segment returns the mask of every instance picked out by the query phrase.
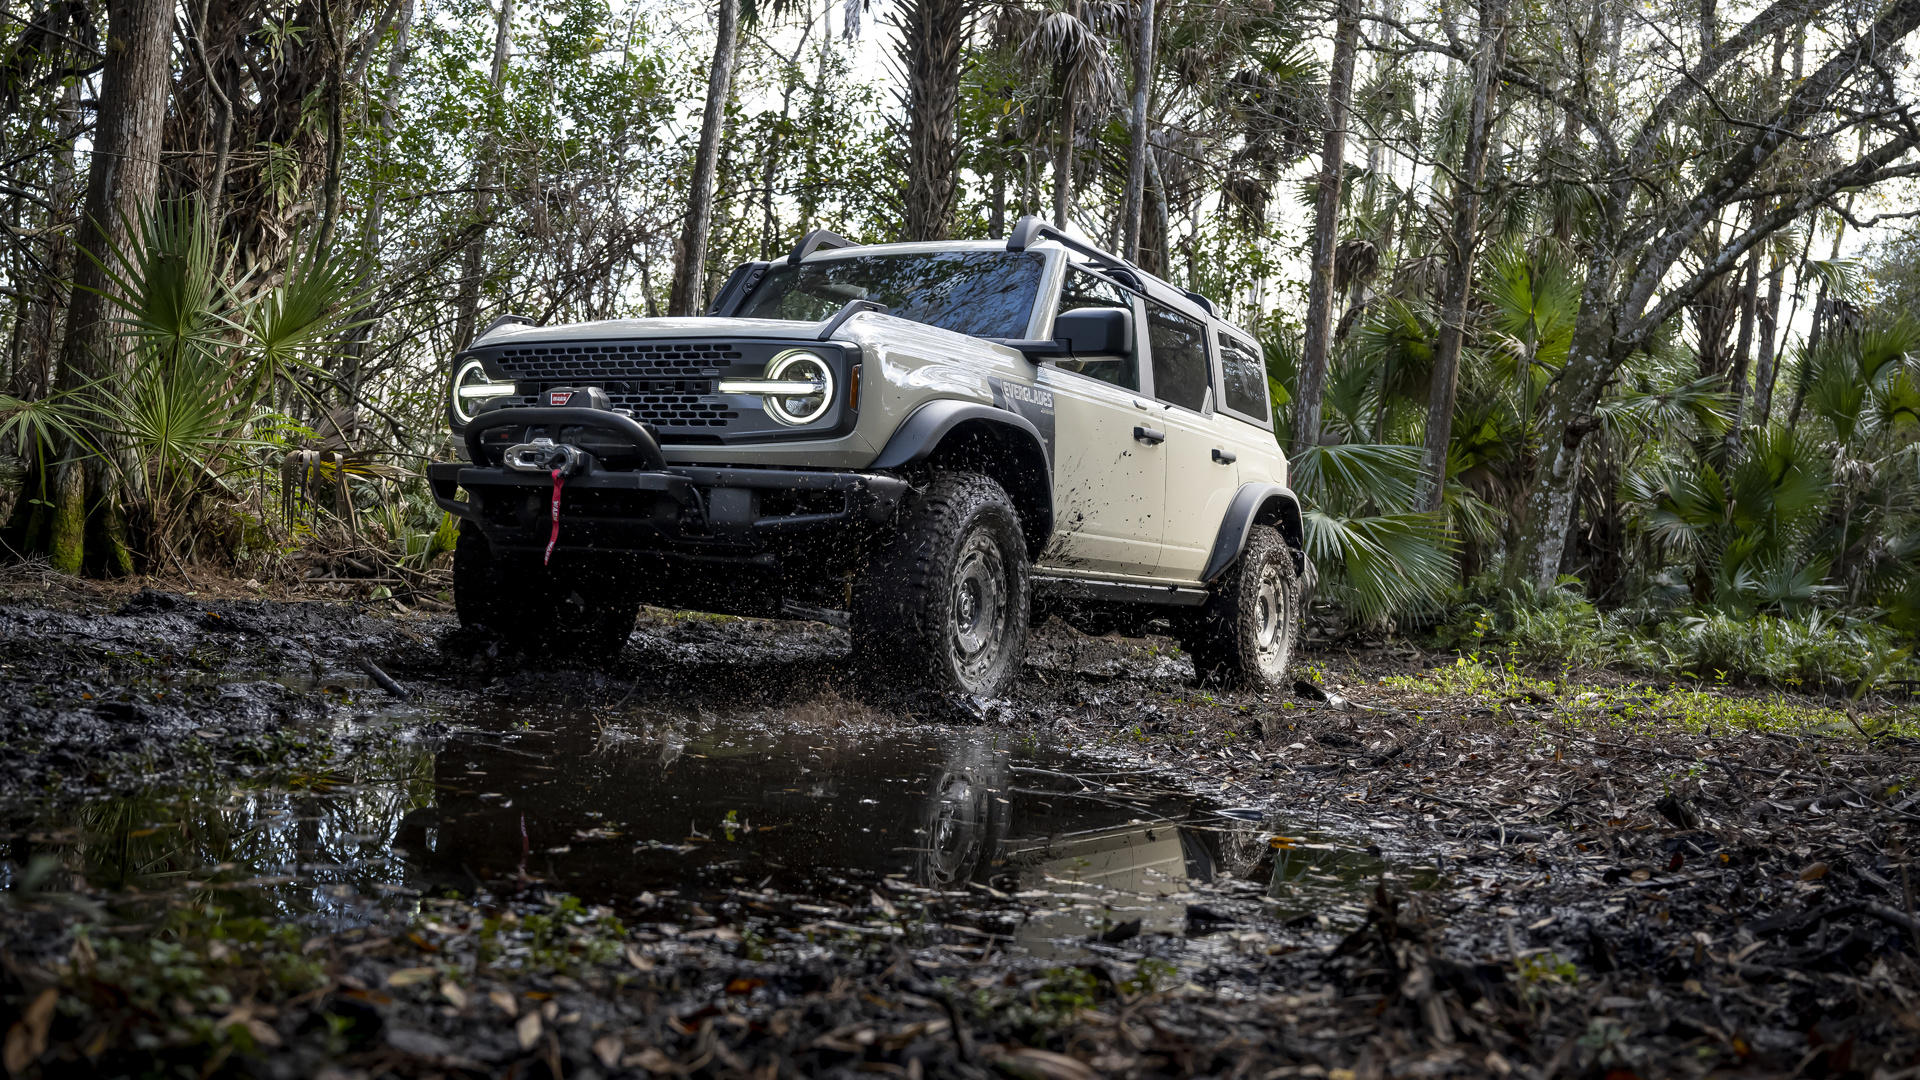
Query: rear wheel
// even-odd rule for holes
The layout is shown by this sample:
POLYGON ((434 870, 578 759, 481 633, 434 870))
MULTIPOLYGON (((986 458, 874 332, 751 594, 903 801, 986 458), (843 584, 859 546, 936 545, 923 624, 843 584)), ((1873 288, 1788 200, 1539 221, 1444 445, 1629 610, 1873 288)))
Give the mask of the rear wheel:
POLYGON ((1278 532, 1267 526, 1254 526, 1241 557, 1182 636, 1183 647, 1191 655, 1200 683, 1214 682, 1262 693, 1282 689, 1299 639, 1303 611, 1300 587, 1292 553, 1278 532))
POLYGON ((1001 693, 1019 669, 1025 652, 1030 610, 1030 567, 1018 516, 1004 490, 988 477, 967 473, 940 474, 907 504, 899 531, 875 552, 853 598, 852 627, 856 654, 864 668, 928 688, 991 697, 1001 693))
POLYGON ((504 644, 528 657, 598 667, 616 659, 630 636, 639 606, 632 589, 611 572, 596 572, 590 569, 546 566, 529 553, 497 553, 480 529, 472 521, 462 521, 454 555, 454 600, 459 619, 464 627, 483 627, 504 644))

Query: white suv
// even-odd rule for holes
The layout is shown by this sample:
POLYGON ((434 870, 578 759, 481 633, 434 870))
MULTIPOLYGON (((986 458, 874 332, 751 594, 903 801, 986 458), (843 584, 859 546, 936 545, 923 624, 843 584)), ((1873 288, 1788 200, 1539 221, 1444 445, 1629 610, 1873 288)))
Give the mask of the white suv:
POLYGON ((1283 680, 1297 637, 1305 562, 1300 512, 1272 426, 1264 365, 1254 339, 1216 317, 1211 303, 1029 217, 1004 241, 857 246, 818 229, 784 258, 737 267, 707 317, 618 320, 546 328, 503 317, 454 360, 448 408, 464 459, 429 466, 435 498, 463 520, 455 561, 455 598, 462 623, 483 625, 525 652, 595 662, 619 652, 641 602, 744 615, 812 617, 849 626, 861 665, 923 686, 993 697, 1018 674, 1029 627, 1051 612, 1094 632, 1165 618, 1205 677, 1266 691, 1283 680))

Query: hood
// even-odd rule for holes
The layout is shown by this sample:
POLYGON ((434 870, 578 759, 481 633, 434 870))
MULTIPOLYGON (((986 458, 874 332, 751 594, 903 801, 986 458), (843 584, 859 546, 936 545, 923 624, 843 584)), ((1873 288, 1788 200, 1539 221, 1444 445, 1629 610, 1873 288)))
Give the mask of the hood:
POLYGON ((551 326, 503 325, 475 341, 473 346, 549 342, 723 337, 772 338, 776 339, 815 338, 823 323, 801 321, 704 317, 659 317, 609 320, 551 326))

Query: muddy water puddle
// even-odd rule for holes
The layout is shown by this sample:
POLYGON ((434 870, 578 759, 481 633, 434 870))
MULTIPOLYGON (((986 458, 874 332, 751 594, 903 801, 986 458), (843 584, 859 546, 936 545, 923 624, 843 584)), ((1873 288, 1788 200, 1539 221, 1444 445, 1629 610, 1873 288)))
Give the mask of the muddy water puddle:
MULTIPOLYGON (((339 930, 432 896, 556 892, 623 911, 661 935, 758 933, 909 936, 963 950, 999 947, 1051 956, 1147 942, 1162 934, 1204 936, 1276 918, 1329 924, 1357 922, 1365 894, 1383 874, 1405 887, 1426 884, 1426 875, 1388 864, 1361 845, 1192 797, 1147 771, 1116 768, 997 729, 838 722, 829 707, 733 716, 671 717, 523 699, 447 706, 425 727, 392 723, 382 747, 285 786, 158 789, 13 821, 0 886, 159 894, 339 930)), ((345 722, 365 733, 382 722, 359 708, 345 722)))

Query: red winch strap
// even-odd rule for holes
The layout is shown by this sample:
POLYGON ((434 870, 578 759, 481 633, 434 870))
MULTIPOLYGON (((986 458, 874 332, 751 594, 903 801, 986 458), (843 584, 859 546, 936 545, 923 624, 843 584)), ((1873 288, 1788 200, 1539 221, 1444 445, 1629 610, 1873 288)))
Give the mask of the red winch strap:
POLYGON ((548 564, 559 536, 559 529, 561 498, 564 481, 563 472, 559 469, 550 471, 554 482, 551 507, 552 525, 549 541, 543 559, 543 565, 548 564))

